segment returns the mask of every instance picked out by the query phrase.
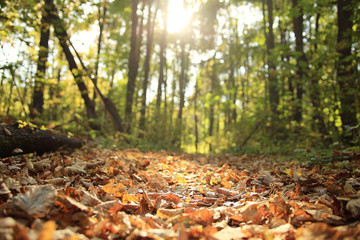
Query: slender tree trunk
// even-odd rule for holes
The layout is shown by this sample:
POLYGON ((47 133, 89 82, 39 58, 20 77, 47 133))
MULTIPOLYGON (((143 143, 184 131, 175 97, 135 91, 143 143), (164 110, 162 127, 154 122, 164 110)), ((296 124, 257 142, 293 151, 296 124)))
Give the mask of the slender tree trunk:
MULTIPOLYGON (((267 62, 266 58, 268 54, 269 50, 268 49, 268 37, 266 23, 266 11, 265 7, 266 3, 265 1, 267 0, 262 0, 262 5, 263 23, 263 30, 266 43, 267 46, 266 51, 263 52, 263 60, 264 58, 263 65, 264 69, 266 68, 267 62)), ((264 105, 264 111, 268 112, 268 102, 269 95, 268 97, 269 90, 269 86, 268 77, 267 79, 265 75, 264 80, 264 90, 265 94, 264 98, 264 102, 263 107, 264 105)))
MULTIPOLYGON (((213 141, 211 137, 213 136, 214 120, 214 101, 215 100, 211 99, 209 109, 209 125, 208 134, 210 138, 209 148, 209 152, 213 151, 212 150, 212 141, 213 141)), ((213 60, 213 66, 211 80, 211 86, 210 93, 212 97, 214 96, 215 86, 215 65, 215 57, 213 60)))
POLYGON ((167 64, 165 64, 164 79, 163 86, 164 84, 164 91, 163 89, 164 95, 164 113, 166 117, 168 110, 168 104, 167 99, 168 95, 167 90, 168 83, 167 76, 167 72, 168 68, 167 64))
MULTIPOLYGON (((50 99, 53 100, 59 97, 60 88, 59 86, 61 79, 62 67, 60 66, 58 66, 56 73, 53 73, 54 77, 57 79, 57 83, 50 86, 50 99)), ((56 107, 57 104, 56 101, 51 101, 53 102, 49 107, 51 110, 49 116, 50 120, 56 121, 54 120, 58 119, 59 108, 56 107)), ((62 51, 59 56, 61 60, 63 57, 62 51)))
POLYGON ((99 129, 99 124, 96 123, 97 115, 95 109, 95 102, 90 100, 88 93, 89 92, 82 78, 82 76, 68 45, 67 41, 69 38, 68 34, 67 34, 64 22, 59 18, 58 12, 55 5, 54 6, 53 0, 46 0, 51 7, 47 10, 52 24, 55 30, 55 33, 64 52, 69 65, 69 69, 71 72, 80 91, 82 97, 85 103, 88 119, 89 117, 89 124, 91 128, 95 129, 99 129))
POLYGON ((295 49, 298 55, 296 59, 297 63, 296 78, 296 97, 294 113, 293 119, 299 124, 300 124, 302 120, 302 100, 304 91, 303 87, 306 77, 306 70, 308 67, 308 62, 305 55, 304 51, 303 36, 303 12, 302 7, 300 7, 297 0, 292 0, 293 8, 296 9, 296 16, 293 17, 294 30, 295 36, 295 49))
POLYGON ((109 115, 113 123, 115 130, 122 132, 124 132, 124 128, 122 120, 115 105, 111 100, 111 99, 105 97, 101 92, 96 83, 94 78, 93 78, 85 65, 82 60, 80 56, 73 45, 69 39, 70 44, 75 52, 82 66, 82 67, 88 75, 94 85, 95 94, 98 95, 102 104, 109 115))
POLYGON ((139 0, 132 0, 132 18, 131 16, 132 22, 130 52, 129 62, 127 90, 126 96, 125 117, 126 124, 128 124, 128 128, 127 131, 130 131, 130 126, 132 119, 132 111, 133 99, 136 81, 136 77, 137 75, 139 62, 137 58, 138 40, 137 32, 138 18, 137 11, 139 0))
POLYGON ((273 128, 274 128, 278 119, 278 114, 279 96, 277 81, 276 70, 276 66, 273 59, 272 52, 275 47, 274 39, 273 26, 273 0, 266 0, 267 1, 268 21, 268 32, 266 40, 267 45, 268 65, 268 73, 269 95, 269 99, 271 114, 271 124, 273 128))
POLYGON ((241 95, 242 101, 242 112, 244 113, 246 112, 247 94, 246 95, 248 84, 248 80, 246 76, 250 75, 249 74, 249 70, 248 57, 248 55, 246 59, 244 62, 245 71, 246 71, 244 76, 241 79, 242 97, 241 95))
POLYGON ((141 12, 142 12, 142 14, 140 20, 140 25, 138 27, 137 39, 136 56, 136 60, 138 63, 138 65, 136 71, 138 71, 138 68, 140 59, 141 49, 143 37, 144 19, 144 14, 145 4, 143 4, 141 12))
POLYGON ((195 87, 194 104, 194 116, 195 124, 194 122, 195 126, 195 145, 196 153, 198 153, 199 134, 198 133, 198 120, 197 109, 198 93, 198 82, 196 82, 195 87))
POLYGON ((15 74, 14 67, 11 63, 8 67, 11 77, 11 82, 10 86, 9 95, 7 101, 7 105, 6 103, 4 107, 8 110, 6 110, 6 115, 9 116, 11 103, 13 93, 13 89, 15 84, 15 74))
MULTIPOLYGON (((234 77, 235 69, 234 62, 231 58, 230 63, 229 79, 230 93, 230 99, 229 99, 232 105, 231 106, 229 110, 227 124, 229 127, 234 122, 235 124, 236 114, 236 109, 235 105, 236 101, 236 97, 237 87, 235 83, 235 75, 234 77)), ((229 54, 231 54, 230 52, 229 54)))
POLYGON ((352 136, 346 134, 347 128, 358 125, 358 122, 356 116, 356 95, 358 95, 355 73, 355 69, 353 61, 351 57, 352 38, 354 9, 353 7, 354 1, 350 0, 337 0, 338 16, 338 24, 337 47, 337 52, 339 56, 337 67, 337 78, 340 89, 339 98, 340 96, 341 108, 340 114, 343 130, 343 142, 348 145, 351 145, 352 136))
MULTIPOLYGON (((93 84, 97 84, 98 78, 99 65, 102 42, 103 30, 105 22, 107 9, 107 0, 104 0, 103 4, 99 3, 99 7, 98 11, 99 17, 98 22, 99 20, 99 35, 98 40, 97 51, 95 67, 95 74, 94 79, 95 83, 93 84), (101 5, 103 5, 103 12, 101 15, 101 5)), ((93 101, 96 97, 96 90, 94 90, 93 101)))
POLYGON ((44 97, 45 80, 46 70, 46 65, 48 57, 49 49, 48 43, 50 36, 50 20, 47 12, 50 7, 47 1, 45 1, 44 8, 42 12, 42 17, 40 27, 40 36, 39 51, 37 65, 37 70, 35 76, 35 85, 34 89, 31 109, 30 113, 30 117, 32 118, 39 114, 43 113, 44 97))
MULTIPOLYGON (((310 97, 311 102, 313 106, 313 111, 314 111, 313 115, 314 125, 318 127, 317 128, 318 132, 324 137, 328 136, 329 135, 322 113, 321 98, 321 94, 320 90, 319 81, 318 82, 319 77, 316 69, 313 69, 313 73, 310 77, 309 81, 310 87, 309 91, 310 97)), ((319 25, 320 13, 316 13, 315 24, 315 32, 314 34, 315 38, 314 51, 316 52, 318 47, 317 44, 318 33, 319 29, 319 25)), ((314 67, 320 67, 316 65, 315 65, 314 67)))
MULTIPOLYGON (((319 29, 319 25, 320 15, 321 17, 320 13, 318 13, 316 14, 315 27, 315 37, 318 38, 319 29)), ((317 45, 317 41, 316 40, 314 44, 314 48, 316 51, 318 47, 317 45)))
MULTIPOLYGON (((175 78, 178 76, 174 76, 173 80, 172 78, 171 86, 172 90, 171 95, 170 112, 170 116, 171 124, 173 123, 173 117, 175 109, 175 104, 176 88, 176 83, 175 78)), ((173 70, 172 68, 174 74, 176 74, 175 68, 173 66, 173 70)), ((176 64, 175 61, 172 63, 176 64)))
MULTIPOLYGON (((212 70, 211 77, 211 87, 210 92, 213 98, 214 95, 215 97, 217 85, 217 78, 216 59, 216 53, 215 53, 212 60, 213 60, 212 70)), ((210 139, 214 134, 213 135, 214 130, 214 126, 215 114, 214 110, 215 108, 215 104, 214 99, 211 99, 210 104, 209 123, 209 132, 208 132, 210 139)), ((211 142, 209 144, 209 150, 211 153, 212 149, 212 139, 211 142)))
POLYGON ((212 141, 213 141, 211 137, 213 136, 213 132, 214 120, 214 104, 212 103, 210 104, 209 121, 209 128, 208 133, 211 140, 210 139, 209 148, 209 152, 213 151, 212 150, 212 141))
POLYGON ((160 59, 159 70, 159 80, 157 90, 156 106, 159 111, 160 108, 161 102, 162 88, 163 84, 164 86, 164 71, 166 63, 166 58, 167 38, 167 27, 168 7, 168 0, 164 0, 164 5, 162 9, 162 13, 163 19, 164 28, 162 32, 160 43, 160 51, 159 55, 160 59))
POLYGON ((144 65, 144 73, 143 90, 142 94, 141 103, 140 120, 139 127, 141 130, 145 130, 145 121, 146 107, 147 93, 149 78, 150 67, 150 63, 152 51, 152 45, 154 33, 154 27, 155 20, 157 13, 158 8, 156 8, 154 15, 154 17, 152 17, 152 13, 151 9, 152 5, 152 0, 149 1, 148 10, 149 8, 147 27, 147 44, 146 55, 144 65))
POLYGON ((185 41, 184 36, 182 36, 180 41, 181 53, 181 70, 179 79, 179 83, 180 101, 179 110, 178 114, 178 118, 180 121, 180 122, 182 121, 184 102, 185 104, 185 69, 186 65, 185 50, 185 41))

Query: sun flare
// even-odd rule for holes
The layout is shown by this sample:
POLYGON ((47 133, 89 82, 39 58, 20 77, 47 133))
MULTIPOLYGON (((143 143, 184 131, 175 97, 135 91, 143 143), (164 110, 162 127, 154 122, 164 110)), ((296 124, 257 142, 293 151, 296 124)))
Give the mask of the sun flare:
POLYGON ((188 24, 190 20, 190 12, 184 9, 183 0, 169 0, 168 15, 167 32, 172 33, 178 32, 185 28, 188 24))

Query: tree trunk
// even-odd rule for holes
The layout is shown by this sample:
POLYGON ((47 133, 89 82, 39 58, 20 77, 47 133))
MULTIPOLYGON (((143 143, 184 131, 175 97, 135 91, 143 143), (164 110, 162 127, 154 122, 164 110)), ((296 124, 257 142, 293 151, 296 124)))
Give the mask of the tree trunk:
POLYGON ((340 96, 341 108, 340 115, 342 123, 343 133, 343 142, 348 145, 351 145, 352 136, 346 134, 347 128, 358 125, 358 122, 356 116, 356 96, 358 92, 356 83, 355 70, 354 64, 351 55, 353 23, 352 19, 354 15, 353 0, 337 0, 338 16, 338 24, 337 47, 337 52, 339 56, 337 67, 337 78, 340 89, 339 98, 340 96))
POLYGON ((89 117, 89 124, 92 129, 99 130, 100 128, 96 121, 97 115, 95 109, 95 102, 90 100, 88 93, 89 92, 82 78, 81 72, 78 67, 67 43, 67 41, 69 38, 68 34, 67 34, 64 22, 59 18, 58 12, 55 5, 54 6, 53 0, 46 0, 51 7, 47 10, 51 20, 51 22, 55 29, 55 33, 64 52, 69 65, 69 69, 71 72, 80 91, 82 97, 85 103, 88 119, 89 117))
POLYGON ((35 76, 35 83, 31 108, 30 115, 32 118, 39 114, 43 113, 44 97, 45 78, 46 72, 46 64, 47 62, 49 49, 48 44, 50 36, 50 21, 48 13, 47 13, 51 7, 46 0, 43 8, 45 9, 42 12, 42 17, 40 27, 40 34, 39 51, 37 63, 37 70, 35 76))
POLYGON ((80 148, 84 143, 80 140, 75 138, 71 138, 67 136, 59 135, 54 135, 47 131, 37 129, 35 130, 26 127, 24 128, 19 128, 14 125, 12 126, 2 126, 0 130, 0 158, 7 157, 15 155, 37 152, 39 155, 45 152, 54 151, 61 147, 70 148, 80 148))
POLYGON ((300 7, 297 0, 292 0, 293 7, 296 11, 296 15, 293 18, 294 29, 295 39, 295 49, 298 56, 296 59, 297 63, 296 78, 295 76, 296 82, 296 98, 293 118, 299 125, 302 120, 302 104, 303 92, 304 92, 303 88, 304 80, 307 76, 306 75, 306 71, 308 67, 308 63, 304 52, 303 35, 303 12, 302 7, 300 7))
POLYGON ((196 82, 195 87, 194 104, 194 109, 195 131, 195 145, 196 153, 198 153, 199 134, 198 131, 198 122, 197 109, 198 93, 198 82, 196 82))
MULTIPOLYGON (((97 84, 99 67, 99 60, 101 51, 102 41, 103 30, 106 16, 107 8, 107 0, 104 0, 103 4, 99 3, 99 7, 98 11, 99 17, 98 22, 99 20, 99 33, 98 42, 96 59, 95 68, 95 74, 94 79, 95 83, 93 84, 97 84), (101 5, 103 5, 103 12, 101 15, 101 5)), ((96 93, 94 89, 94 92, 93 101, 96 97, 96 93)))
POLYGON ((127 131, 130 131, 130 126, 132 119, 132 110, 133 100, 135 88, 137 72, 138 72, 139 59, 137 59, 138 39, 137 33, 138 19, 137 11, 139 0, 132 0, 132 13, 131 17, 132 21, 131 38, 130 49, 128 77, 127 90, 126 97, 125 116, 125 120, 127 125, 127 131))
MULTIPOLYGON (((318 80, 320 77, 316 69, 316 68, 320 66, 316 65, 315 65, 313 70, 309 80, 310 87, 309 91, 310 97, 311 102, 313 106, 313 112, 314 110, 313 117, 314 125, 317 126, 317 130, 323 137, 327 137, 329 134, 327 129, 325 123, 322 112, 321 100, 321 96, 319 82, 318 80)), ((315 24, 315 38, 314 51, 317 51, 317 41, 318 37, 319 25, 320 13, 316 13, 315 24)))
POLYGON ((103 95, 98 87, 96 82, 94 78, 93 78, 83 62, 80 56, 76 50, 73 45, 69 39, 70 44, 75 52, 82 66, 82 67, 88 75, 94 85, 94 90, 96 95, 99 96, 101 102, 105 109, 109 115, 113 123, 114 128, 116 131, 123 132, 125 131, 122 120, 115 105, 111 100, 112 99, 107 98, 103 95))
POLYGON ((209 128, 208 133, 210 138, 209 149, 210 153, 212 150, 212 144, 213 140, 211 138, 214 134, 213 135, 214 129, 214 124, 215 114, 215 110, 214 112, 215 106, 214 97, 216 93, 217 83, 217 78, 216 59, 216 51, 215 53, 212 60, 213 61, 211 77, 211 87, 210 91, 212 98, 210 101, 210 105, 209 122, 209 128))
POLYGON ((210 104, 209 121, 209 126, 208 133, 211 140, 210 139, 209 148, 209 152, 213 151, 212 150, 212 143, 213 141, 211 137, 213 136, 214 117, 214 103, 212 103, 210 104))
POLYGON ((183 112, 183 108, 185 103, 185 69, 186 65, 185 52, 185 40, 183 35, 180 40, 181 54, 181 67, 179 81, 179 82, 180 102, 178 114, 178 118, 180 121, 181 124, 183 112))
POLYGON ((278 119, 278 115, 279 95, 277 83, 276 66, 273 59, 272 52, 275 47, 274 41, 273 24, 273 0, 267 0, 268 22, 268 32, 266 40, 267 45, 268 65, 268 73, 269 95, 269 99, 271 114, 271 124, 274 128, 276 124, 278 119))
POLYGON ((150 69, 150 63, 152 51, 152 45, 154 33, 155 21, 157 13, 158 8, 156 7, 155 13, 153 19, 152 17, 151 10, 152 4, 152 0, 149 1, 148 10, 149 8, 147 27, 147 44, 146 55, 144 65, 144 74, 143 89, 141 103, 140 120, 139 127, 141 130, 145 130, 145 119, 146 109, 147 91, 148 85, 149 79, 148 81, 150 69))
POLYGON ((168 7, 168 0, 164 0, 164 5, 162 9, 162 13, 163 19, 164 28, 162 32, 160 43, 160 51, 159 55, 160 59, 159 70, 159 80, 157 90, 156 106, 158 110, 160 109, 161 101, 162 89, 162 85, 164 85, 164 71, 166 63, 166 58, 167 38, 167 27, 168 7))
MULTIPOLYGON (((236 107, 237 89, 238 89, 237 85, 235 81, 235 75, 234 77, 235 71, 235 67, 236 67, 232 58, 230 60, 229 83, 230 91, 230 97, 229 101, 231 102, 231 106, 229 110, 227 123, 228 127, 236 123, 237 114, 236 107)), ((229 53, 230 58, 231 57, 231 53, 229 53)))

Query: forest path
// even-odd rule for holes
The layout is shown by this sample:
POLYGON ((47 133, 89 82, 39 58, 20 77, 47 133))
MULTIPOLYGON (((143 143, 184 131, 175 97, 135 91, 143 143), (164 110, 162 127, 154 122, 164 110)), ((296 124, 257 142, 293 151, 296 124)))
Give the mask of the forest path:
POLYGON ((89 239, 93 238, 108 239, 249 239, 321 239, 360 238, 360 178, 359 173, 360 159, 354 159, 350 162, 335 162, 327 168, 315 167, 311 169, 305 165, 284 161, 275 162, 264 156, 255 157, 230 155, 212 155, 208 156, 185 154, 175 154, 168 152, 153 152, 145 153, 135 150, 114 151, 94 148, 84 148, 74 152, 60 151, 43 155, 39 157, 27 155, 2 159, 0 163, 0 239, 89 239))

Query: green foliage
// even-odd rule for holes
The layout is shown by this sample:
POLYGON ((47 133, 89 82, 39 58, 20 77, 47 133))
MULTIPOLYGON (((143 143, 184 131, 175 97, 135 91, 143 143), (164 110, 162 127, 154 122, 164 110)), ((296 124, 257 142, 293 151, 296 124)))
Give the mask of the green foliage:
MULTIPOLYGON (((358 126, 342 126, 340 93, 344 91, 338 83, 336 70, 338 62, 337 44, 337 10, 335 5, 328 1, 299 1, 306 22, 303 34, 306 60, 296 61, 303 53, 295 51, 293 17, 301 14, 300 8, 293 8, 291 2, 275 2, 274 19, 275 48, 268 54, 266 47, 267 19, 244 25, 245 17, 237 15, 238 8, 249 6, 248 12, 256 11, 262 14, 262 1, 186 1, 188 8, 193 10, 193 21, 188 29, 167 35, 167 55, 166 87, 162 84, 161 103, 159 110, 156 105, 156 94, 159 75, 159 49, 163 24, 162 13, 157 15, 150 78, 151 82, 146 107, 146 125, 144 130, 138 129, 141 104, 140 100, 143 78, 146 37, 146 27, 143 27, 142 45, 138 48, 140 59, 133 106, 133 122, 123 123, 132 128, 128 134, 114 132, 111 120, 98 97, 94 99, 101 131, 91 130, 83 101, 68 67, 68 63, 56 39, 51 39, 46 74, 40 78, 44 83, 44 112, 29 120, 35 76, 43 1, 27 0, 15 1, 1 0, 1 38, 3 49, 11 49, 2 57, 0 69, 0 115, 13 117, 26 122, 32 121, 38 125, 55 125, 57 130, 83 135, 93 139, 102 147, 117 148, 134 147, 144 150, 170 149, 204 153, 213 152, 261 153, 295 155, 302 161, 308 161, 312 164, 327 164, 337 159, 331 153, 320 149, 335 148, 334 142, 341 142, 343 135, 350 135, 353 146, 360 146, 358 126), (280 94, 277 123, 272 123, 269 102, 268 59, 276 64, 277 89, 280 94), (181 59, 182 47, 185 51, 184 73, 187 85, 182 119, 179 119, 179 78, 182 66, 181 59), (324 135, 319 129, 320 123, 314 116, 318 111, 328 133, 324 135), (294 112, 300 105, 303 111, 301 123, 294 119, 294 112), (305 90, 301 102, 296 101, 299 83, 305 90), (319 95, 318 107, 314 106, 313 97, 316 89, 319 95), (296 75, 298 69, 305 69, 306 75, 301 79, 296 75), (197 88, 195 97, 195 80, 197 88)), ((120 116, 124 119, 129 62, 131 26, 131 0, 108 1, 101 52, 97 56, 99 8, 103 9, 105 1, 64 0, 54 1, 71 37, 95 35, 94 41, 89 43, 85 36, 76 45, 81 57, 93 77, 97 59, 99 57, 98 86, 104 95, 113 101, 120 116)), ((360 57, 359 30, 359 3, 355 4, 352 52, 345 60, 351 61, 352 66, 358 66, 360 57)), ((138 20, 146 26, 147 7, 143 8, 147 1, 140 1, 138 9, 138 20)), ((73 73, 83 76, 89 90, 88 94, 92 97, 94 88, 85 71, 80 68, 73 73)), ((347 90, 356 97, 355 107, 359 118, 359 92, 353 88, 347 90)))

